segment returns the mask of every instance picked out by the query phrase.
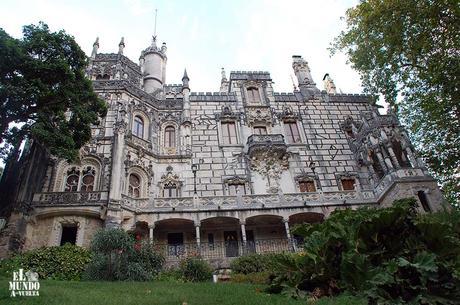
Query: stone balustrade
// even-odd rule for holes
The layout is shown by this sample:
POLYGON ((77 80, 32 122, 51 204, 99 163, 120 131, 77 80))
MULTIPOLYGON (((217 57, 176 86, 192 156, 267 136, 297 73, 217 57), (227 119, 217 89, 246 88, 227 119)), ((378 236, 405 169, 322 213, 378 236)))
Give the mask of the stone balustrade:
MULTIPOLYGON (((426 177, 422 168, 403 168, 395 171, 384 177, 375 188, 375 191, 369 190, 324 192, 320 191, 304 193, 254 194, 249 195, 227 196, 198 197, 194 199, 193 197, 164 198, 133 198, 122 194, 122 199, 121 204, 125 207, 134 211, 145 212, 180 210, 190 211, 244 209, 306 206, 352 204, 362 204, 378 201, 378 197, 390 187, 394 181, 407 179, 417 177, 426 177)), ((108 192, 47 192, 45 193, 36 193, 33 198, 33 205, 90 205, 99 204, 107 202, 108 196, 108 192)))
POLYGON ((93 192, 51 192, 35 193, 32 202, 35 205, 97 205, 102 204, 107 202, 108 196, 108 192, 98 191, 93 192))

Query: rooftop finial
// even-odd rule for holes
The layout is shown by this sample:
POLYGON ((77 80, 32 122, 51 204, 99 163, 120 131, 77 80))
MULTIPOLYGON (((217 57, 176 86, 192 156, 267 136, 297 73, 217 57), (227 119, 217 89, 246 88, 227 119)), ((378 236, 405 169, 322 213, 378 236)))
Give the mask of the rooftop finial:
POLYGON ((122 37, 120 42, 119 45, 119 52, 117 52, 121 55, 123 55, 123 50, 125 46, 124 39, 124 37, 122 37))
POLYGON ((154 24, 154 33, 153 37, 154 35, 154 40, 156 40, 156 34, 157 18, 157 9, 155 9, 155 13, 154 24))

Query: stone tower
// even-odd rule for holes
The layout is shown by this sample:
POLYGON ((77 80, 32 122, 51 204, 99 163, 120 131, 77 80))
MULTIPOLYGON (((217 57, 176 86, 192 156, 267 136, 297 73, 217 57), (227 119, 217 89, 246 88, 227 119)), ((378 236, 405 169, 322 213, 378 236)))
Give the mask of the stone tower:
POLYGON ((161 48, 158 48, 156 44, 156 36, 153 36, 152 43, 149 47, 142 51, 140 58, 141 71, 143 75, 143 83, 144 91, 148 93, 152 93, 159 89, 163 89, 163 85, 165 84, 166 68, 167 59, 166 52, 166 43, 162 44, 161 48))

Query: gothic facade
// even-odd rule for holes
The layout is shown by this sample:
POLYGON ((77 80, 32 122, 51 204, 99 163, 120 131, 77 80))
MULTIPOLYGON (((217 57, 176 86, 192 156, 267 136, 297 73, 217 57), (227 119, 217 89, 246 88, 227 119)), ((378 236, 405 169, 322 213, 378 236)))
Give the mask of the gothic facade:
POLYGON ((381 115, 369 95, 338 93, 330 76, 325 74, 323 91, 319 89, 312 78, 307 62, 301 56, 292 56, 292 67, 298 83, 292 93, 275 93, 270 73, 258 71, 233 71, 227 76, 222 68, 220 91, 214 92, 191 92, 186 71, 180 84, 165 84, 167 56, 165 44, 158 48, 155 37, 152 44, 142 52, 138 65, 123 55, 124 41, 120 42, 118 53, 98 54, 99 41, 95 42, 86 75, 93 81, 94 89, 109 107, 108 113, 92 131, 92 140, 80 150, 80 162, 72 164, 56 158, 50 160, 40 189, 27 204, 29 210, 16 213, 12 219, 25 219, 21 246, 23 250, 72 242, 87 247, 95 231, 104 227, 122 227, 167 248, 166 257, 180 257, 193 249, 214 258, 233 257, 244 252, 243 245, 253 252, 275 251, 295 248, 295 238, 289 228, 298 223, 321 221, 336 209, 388 206, 398 198, 415 197, 419 202, 421 211, 437 210, 443 198, 435 181, 430 177, 397 119, 392 113, 381 115))

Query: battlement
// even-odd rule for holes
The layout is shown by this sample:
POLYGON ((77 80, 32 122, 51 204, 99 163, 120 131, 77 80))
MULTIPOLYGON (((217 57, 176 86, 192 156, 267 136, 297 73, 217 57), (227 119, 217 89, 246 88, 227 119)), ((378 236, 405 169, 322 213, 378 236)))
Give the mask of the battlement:
POLYGON ((290 92, 274 92, 274 95, 275 101, 292 101, 294 102, 299 101, 294 93, 290 92))
POLYGON ((207 93, 201 92, 191 92, 190 97, 190 101, 236 101, 236 94, 232 92, 229 93, 225 92, 205 92, 207 93))
POLYGON ((371 103, 373 100, 372 96, 367 94, 346 94, 340 93, 342 94, 324 94, 324 99, 328 102, 344 102, 363 103, 371 103))
POLYGON ((269 72, 265 71, 231 71, 230 74, 230 81, 233 80, 267 80, 271 81, 271 77, 269 72))

